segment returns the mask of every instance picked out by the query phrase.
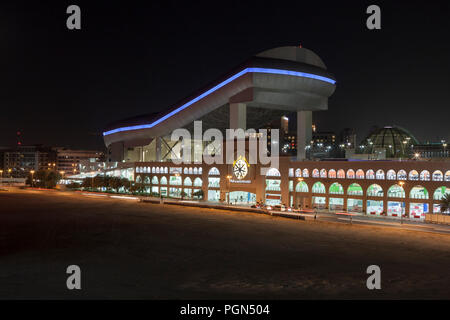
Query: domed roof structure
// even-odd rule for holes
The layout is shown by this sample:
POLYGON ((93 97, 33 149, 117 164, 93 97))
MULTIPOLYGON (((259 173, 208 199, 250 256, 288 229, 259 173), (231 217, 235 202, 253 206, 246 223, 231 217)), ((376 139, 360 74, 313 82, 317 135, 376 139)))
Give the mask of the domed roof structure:
POLYGON ((393 158, 410 157, 413 145, 419 144, 418 140, 409 132, 401 127, 385 126, 386 127, 374 129, 362 142, 365 153, 373 153, 376 149, 386 149, 386 157, 393 158))

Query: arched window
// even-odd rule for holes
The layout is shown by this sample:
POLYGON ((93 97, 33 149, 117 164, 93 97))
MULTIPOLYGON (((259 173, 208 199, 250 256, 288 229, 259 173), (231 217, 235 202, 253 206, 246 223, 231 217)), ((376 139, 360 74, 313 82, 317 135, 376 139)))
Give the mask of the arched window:
POLYGON ((302 177, 302 173, 301 169, 296 169, 295 172, 295 177, 302 177))
POLYGON ((274 168, 270 168, 266 173, 266 177, 280 177, 281 175, 278 169, 274 168))
POLYGON ((156 172, 155 167, 152 167, 152 173, 155 173, 156 172))
POLYGON ((160 168, 158 167, 157 166, 155 170, 158 175, 160 172, 160 168))
POLYGON ((320 176, 319 170, 317 169, 313 169, 312 173, 312 177, 315 178, 319 178, 320 176))
POLYGON ((386 178, 387 176, 387 180, 396 180, 397 178, 395 171, 391 169, 392 170, 388 170, 387 173, 386 178))
POLYGON ((419 179, 419 175, 417 171, 415 170, 411 170, 408 175, 408 179, 414 181, 418 181, 419 179))
POLYGON ((367 190, 367 196, 374 197, 382 197, 384 196, 382 187, 380 185, 376 184, 373 184, 369 186, 367 190))
POLYGON ((426 170, 423 170, 420 174, 420 180, 423 181, 430 181, 430 172, 426 170))
POLYGON ((320 172, 320 177, 323 178, 327 178, 327 170, 325 169, 321 169, 320 172))
POLYGON ((385 179, 385 175, 383 170, 379 169, 378 171, 377 169, 376 175, 376 179, 379 180, 383 180, 385 179))
POLYGON ((354 179, 355 177, 355 173, 353 169, 349 169, 348 171, 347 169, 347 179, 354 179))
POLYGON ((320 182, 316 182, 312 187, 312 193, 326 193, 325 185, 324 184, 320 182))
POLYGON ((445 176, 445 181, 450 181, 450 170, 448 171, 446 171, 445 176))
POLYGON ((356 195, 361 196, 363 195, 363 191, 360 185, 356 183, 354 183, 350 185, 347 190, 347 195, 356 195))
POLYGON ((450 194, 450 188, 444 187, 446 186, 442 186, 438 188, 434 191, 433 198, 435 200, 441 200, 444 196, 446 194, 450 194))
POLYGON ((145 176, 144 179, 144 184, 150 184, 150 177, 149 176, 145 176))
POLYGON ((331 184, 330 188, 329 186, 329 193, 332 194, 339 194, 343 195, 344 194, 344 190, 341 184, 340 184, 336 182, 336 183, 331 184))
POLYGON ((209 170, 208 175, 211 176, 216 176, 220 175, 220 173, 218 169, 215 167, 213 167, 209 170))
POLYGON ((356 172, 356 179, 364 179, 365 177, 364 171, 362 169, 358 169, 356 172))
POLYGON ((309 192, 309 190, 308 186, 305 181, 301 181, 297 183, 296 188, 296 192, 305 192, 305 193, 309 192))
POLYGON ((397 179, 400 180, 407 180, 407 174, 405 170, 399 170, 397 174, 397 179))
POLYGON ((443 175, 441 171, 437 170, 433 172, 432 179, 434 181, 442 181, 443 179, 443 175))
POLYGON ((188 171, 190 175, 191 174, 192 176, 193 172, 193 168, 191 167, 190 166, 188 171))
POLYGON ((184 175, 185 174, 188 174, 188 169, 186 166, 183 170, 184 175))
POLYGON ((343 169, 339 169, 337 173, 337 178, 342 179, 346 178, 345 177, 345 171, 343 169))
POLYGON ((193 174, 196 174, 194 175, 198 174, 198 170, 197 167, 194 167, 193 172, 193 174))
POLYGON ((336 178, 336 171, 334 169, 330 169, 328 172, 328 177, 334 179, 336 178))
POLYGON ((305 178, 309 177, 309 170, 307 169, 303 169, 303 177, 305 178))
POLYGON ((164 175, 162 178, 161 176, 160 183, 162 185, 167 185, 167 179, 164 175))
POLYGON ((137 175, 136 178, 136 183, 142 183, 142 179, 140 175, 137 175))
POLYGON ((428 199, 429 197, 427 189, 421 186, 415 186, 411 189, 409 197, 411 199, 428 199))
POLYGON ((366 179, 375 179, 375 174, 374 170, 370 169, 366 172, 366 179))
POLYGON ((152 179, 152 183, 153 185, 157 185, 158 183, 158 177, 157 176, 153 176, 152 179))
POLYGON ((396 184, 394 185, 392 185, 388 190, 388 197, 404 198, 405 197, 405 193, 403 187, 400 186, 396 184))
POLYGON ((184 180, 184 186, 192 186, 192 180, 188 177, 187 176, 184 180))
POLYGON ((171 178, 170 179, 169 184, 172 185, 182 185, 182 179, 180 175, 173 175, 169 177, 171 178))
POLYGON ((198 170, 198 174, 200 174, 201 176, 202 172, 202 168, 201 166, 198 170))
POLYGON ((168 171, 168 167, 164 167, 164 173, 166 173, 167 175, 168 171))
POLYGON ((194 179, 194 186, 199 187, 203 186, 202 185, 202 182, 201 178, 198 177, 194 179))

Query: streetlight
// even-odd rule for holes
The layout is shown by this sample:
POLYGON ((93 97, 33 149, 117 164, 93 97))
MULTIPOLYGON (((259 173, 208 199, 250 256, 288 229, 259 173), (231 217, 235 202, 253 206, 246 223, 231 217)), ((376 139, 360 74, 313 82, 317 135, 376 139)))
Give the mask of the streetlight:
POLYGON ((34 182, 33 184, 34 180, 34 175, 35 171, 34 170, 30 170, 31 176, 31 187, 35 186, 34 185, 34 182))
POLYGON ((13 169, 9 168, 8 171, 10 177, 11 179, 11 174, 12 170, 13 169))
POLYGON ((3 184, 3 170, 0 169, 1 179, 1 184, 3 184))

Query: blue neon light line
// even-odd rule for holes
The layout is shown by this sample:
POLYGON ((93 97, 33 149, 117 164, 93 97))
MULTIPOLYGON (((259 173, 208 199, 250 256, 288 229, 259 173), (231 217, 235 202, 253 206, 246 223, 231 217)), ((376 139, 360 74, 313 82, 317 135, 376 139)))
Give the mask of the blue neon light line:
POLYGON ((337 82, 332 79, 325 77, 313 74, 303 72, 284 70, 278 69, 262 68, 250 67, 252 68, 247 68, 234 75, 217 85, 210 89, 193 99, 167 114, 155 121, 149 124, 138 125, 119 128, 104 132, 103 134, 104 136, 119 132, 143 129, 151 128, 181 111, 212 93, 217 90, 238 78, 247 73, 262 73, 277 74, 301 77, 314 79, 334 84, 337 82))

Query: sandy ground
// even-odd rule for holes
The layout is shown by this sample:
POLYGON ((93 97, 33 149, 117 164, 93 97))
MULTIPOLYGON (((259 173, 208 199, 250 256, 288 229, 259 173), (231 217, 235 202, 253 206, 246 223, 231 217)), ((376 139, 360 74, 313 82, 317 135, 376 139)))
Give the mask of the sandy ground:
POLYGON ((352 299, 357 298, 382 299, 425 298, 450 299, 450 236, 389 228, 294 220, 256 214, 131 202, 127 200, 100 199, 67 193, 30 191, 0 192, 0 299, 27 299, 59 298, 188 299, 352 299), (72 264, 80 265, 82 272, 82 291, 69 291, 66 287, 66 267, 72 264), (382 290, 368 290, 366 286, 366 267, 372 264, 380 265, 382 274, 382 290))

